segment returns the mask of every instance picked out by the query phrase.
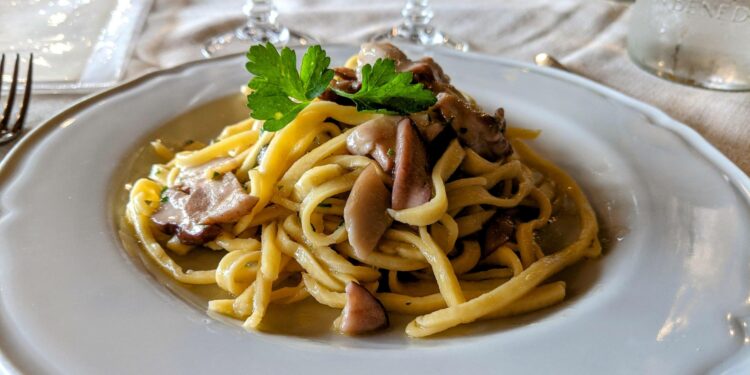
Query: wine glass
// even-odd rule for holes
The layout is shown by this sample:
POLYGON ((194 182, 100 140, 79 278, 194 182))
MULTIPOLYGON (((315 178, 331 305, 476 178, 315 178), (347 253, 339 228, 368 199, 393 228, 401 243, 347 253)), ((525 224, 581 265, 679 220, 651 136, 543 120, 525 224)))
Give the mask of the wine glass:
POLYGON ((426 46, 443 46, 465 52, 469 50, 469 44, 452 38, 448 36, 441 31, 432 27, 430 23, 434 15, 428 0, 408 0, 401 13, 402 17, 401 23, 385 31, 374 34, 368 39, 375 42, 381 41, 402 42, 426 46))
POLYGON ((242 10, 247 16, 246 24, 230 32, 213 37, 206 42, 202 49, 202 53, 206 58, 238 52, 247 51, 251 45, 269 42, 277 46, 290 45, 309 45, 318 43, 314 38, 305 34, 289 29, 277 21, 278 12, 273 0, 247 0, 242 10))

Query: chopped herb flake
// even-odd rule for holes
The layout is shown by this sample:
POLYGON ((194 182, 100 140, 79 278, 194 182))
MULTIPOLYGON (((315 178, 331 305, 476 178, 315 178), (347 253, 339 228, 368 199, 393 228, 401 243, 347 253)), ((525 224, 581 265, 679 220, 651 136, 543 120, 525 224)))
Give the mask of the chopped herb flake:
POLYGON ((162 203, 166 203, 169 201, 168 196, 164 193, 167 191, 167 187, 165 186, 163 186, 161 191, 160 194, 160 202, 162 203))

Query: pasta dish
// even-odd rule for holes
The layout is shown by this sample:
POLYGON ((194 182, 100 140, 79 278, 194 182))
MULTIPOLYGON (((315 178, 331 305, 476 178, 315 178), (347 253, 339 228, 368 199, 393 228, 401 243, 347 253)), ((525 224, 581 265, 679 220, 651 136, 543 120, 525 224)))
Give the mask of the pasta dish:
POLYGON ((507 127, 503 108, 487 114, 467 95, 453 86, 448 76, 431 57, 413 61, 391 44, 367 44, 343 66, 329 69, 330 59, 318 45, 308 49, 298 65, 294 51, 259 45, 249 49, 247 68, 254 76, 246 89, 251 118, 226 127, 211 143, 190 142, 175 146, 153 141, 153 151, 165 160, 131 185, 125 214, 146 254, 168 275, 184 284, 214 284, 226 292, 226 298, 209 301, 208 309, 243 321, 245 329, 258 329, 271 304, 292 304, 309 298, 342 312, 331 326, 347 335, 365 334, 388 327, 390 313, 416 316, 405 328, 409 337, 426 337, 462 324, 532 312, 558 303, 566 297, 566 282, 549 280, 561 270, 585 258, 601 254, 596 214, 575 180, 525 144, 540 135, 538 131, 507 127), (186 269, 174 259, 213 250, 223 255, 213 270, 186 269), (566 211, 575 218, 565 241, 544 241, 541 234, 566 211))

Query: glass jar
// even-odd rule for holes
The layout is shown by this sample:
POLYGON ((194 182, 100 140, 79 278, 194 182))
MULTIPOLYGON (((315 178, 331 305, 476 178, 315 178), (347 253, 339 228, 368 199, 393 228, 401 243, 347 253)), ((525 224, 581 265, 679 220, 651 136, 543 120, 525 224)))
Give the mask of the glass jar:
POLYGON ((637 0, 633 6, 628 33, 628 49, 631 59, 644 69, 659 76, 681 83, 718 90, 739 91, 750 90, 750 0, 637 0))

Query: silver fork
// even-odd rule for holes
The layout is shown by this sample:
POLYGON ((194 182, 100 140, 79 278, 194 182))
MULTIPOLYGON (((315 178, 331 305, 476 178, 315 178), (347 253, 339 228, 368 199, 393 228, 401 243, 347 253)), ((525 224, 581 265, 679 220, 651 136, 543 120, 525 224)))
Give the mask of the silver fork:
MULTIPOLYGON (((30 55, 22 102, 18 110, 16 119, 11 126, 11 117, 13 110, 18 89, 18 79, 20 58, 19 54, 16 54, 15 62, 11 82, 8 93, 8 97, 0 121, 0 146, 16 140, 23 131, 23 127, 28 109, 30 100, 32 83, 33 61, 33 54, 30 55)), ((2 94, 2 88, 5 60, 5 53, 0 58, 0 97, 2 94)))

